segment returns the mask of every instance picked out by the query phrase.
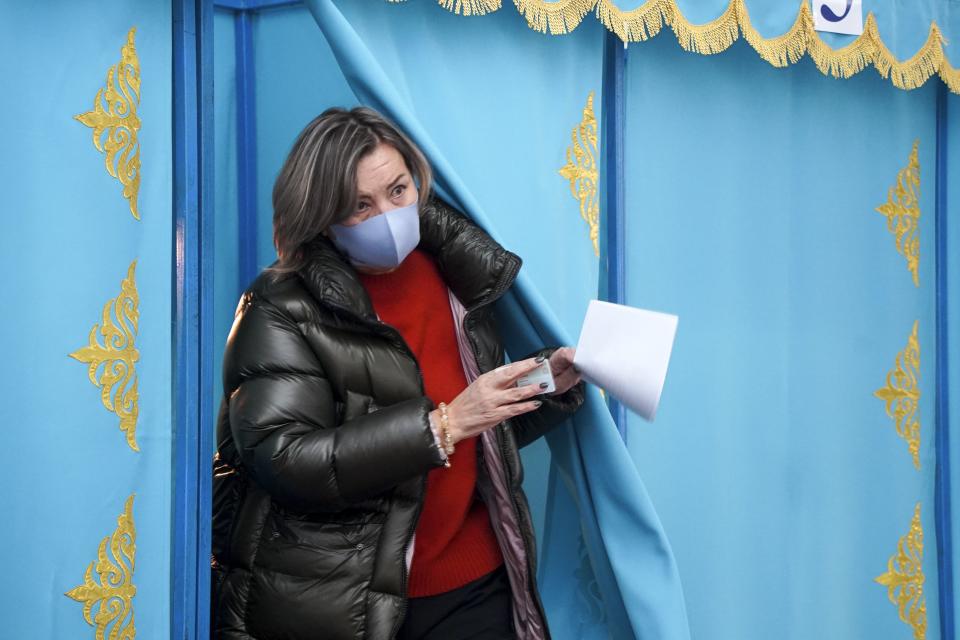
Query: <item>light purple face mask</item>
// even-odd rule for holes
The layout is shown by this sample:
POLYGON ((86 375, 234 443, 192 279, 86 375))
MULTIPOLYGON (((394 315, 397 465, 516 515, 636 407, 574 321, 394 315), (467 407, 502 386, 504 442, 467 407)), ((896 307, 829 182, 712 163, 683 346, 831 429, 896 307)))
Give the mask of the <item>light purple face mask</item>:
POLYGON ((348 256, 354 265, 383 269, 397 268, 420 242, 420 221, 418 211, 418 202, 411 205, 391 210, 372 217, 356 225, 346 226, 337 224, 331 225, 331 237, 335 245, 348 256))

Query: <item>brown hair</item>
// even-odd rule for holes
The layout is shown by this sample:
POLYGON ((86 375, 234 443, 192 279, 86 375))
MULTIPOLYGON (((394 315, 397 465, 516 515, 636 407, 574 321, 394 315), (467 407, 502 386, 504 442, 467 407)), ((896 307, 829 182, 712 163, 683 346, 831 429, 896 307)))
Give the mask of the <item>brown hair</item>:
POLYGON ((299 270, 305 263, 304 247, 328 229, 330 225, 340 222, 350 215, 357 206, 356 174, 359 161, 382 143, 392 146, 400 153, 419 188, 419 204, 424 205, 431 191, 432 171, 423 153, 405 134, 378 112, 366 107, 350 109, 330 108, 310 122, 298 136, 275 182, 272 194, 273 208, 273 239, 280 261, 272 270, 278 275, 299 270))

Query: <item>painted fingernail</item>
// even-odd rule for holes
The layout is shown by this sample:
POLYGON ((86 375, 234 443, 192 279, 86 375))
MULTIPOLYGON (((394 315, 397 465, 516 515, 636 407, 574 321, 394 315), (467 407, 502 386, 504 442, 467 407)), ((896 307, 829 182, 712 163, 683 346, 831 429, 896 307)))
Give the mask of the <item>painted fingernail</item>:
POLYGON ((547 389, 549 386, 549 384, 545 382, 543 382, 539 384, 539 388, 542 389, 547 389))
POLYGON ((545 359, 545 357, 541 355, 536 358, 535 361, 537 364, 542 363, 545 359))

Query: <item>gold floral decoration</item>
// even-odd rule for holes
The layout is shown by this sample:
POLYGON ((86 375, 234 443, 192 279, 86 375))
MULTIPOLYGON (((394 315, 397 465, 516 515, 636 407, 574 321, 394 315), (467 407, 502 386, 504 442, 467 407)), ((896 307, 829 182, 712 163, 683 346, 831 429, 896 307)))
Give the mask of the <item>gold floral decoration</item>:
POLYGON ((136 587, 133 583, 136 549, 136 533, 132 509, 135 495, 131 495, 126 501, 123 513, 118 517, 116 530, 102 540, 99 546, 96 562, 91 562, 85 572, 83 584, 69 591, 65 595, 84 604, 83 615, 87 623, 95 627, 96 640, 134 640, 136 633, 132 600, 136 593, 136 587), (93 608, 97 606, 97 612, 93 616, 93 608))
POLYGON ((886 386, 876 391, 874 395, 885 402, 887 415, 895 420, 897 434, 906 441, 915 467, 920 470, 919 452, 921 424, 918 416, 920 395, 919 379, 920 363, 920 347, 918 337, 918 321, 915 321, 906 348, 896 356, 894 369, 887 373, 886 386))
POLYGON ((102 322, 94 325, 90 332, 88 345, 70 354, 74 359, 89 364, 88 373, 90 381, 96 386, 101 388, 101 399, 105 407, 120 418, 120 428, 126 435, 127 444, 135 451, 139 451, 135 436, 139 405, 138 386, 135 365, 139 359, 139 352, 135 346, 139 317, 139 298, 135 281, 136 259, 129 267, 126 278, 121 282, 121 294, 105 303, 102 314, 102 322), (97 332, 103 337, 103 345, 98 341, 97 332))
POLYGON ((582 121, 571 133, 572 144, 566 151, 567 164, 558 171, 560 175, 570 181, 571 195, 580 202, 580 215, 589 226, 589 236, 593 244, 595 254, 599 257, 599 204, 598 187, 599 175, 597 163, 597 123, 593 106, 594 93, 590 92, 584 109, 582 121))
POLYGON ((923 532, 921 522, 921 505, 917 503, 909 532, 899 540, 897 553, 888 560, 888 571, 874 580, 887 588, 890 601, 897 606, 901 620, 912 627, 914 640, 925 640, 927 623, 925 602, 923 587, 925 579, 922 567, 923 555, 923 532))
POLYGON ((94 110, 73 117, 93 130, 93 142, 97 150, 105 154, 106 171, 123 185, 123 195, 129 202, 129 208, 135 219, 140 219, 138 207, 138 193, 140 185, 140 147, 138 138, 141 122, 137 114, 140 100, 140 65, 134 43, 136 28, 131 28, 127 36, 127 42, 121 49, 121 60, 107 71, 106 86, 99 90, 94 100, 94 110))
MULTIPOLYGON (((741 35, 765 61, 777 67, 784 67, 800 60, 805 54, 809 55, 821 73, 847 79, 871 65, 898 88, 911 89, 919 87, 936 73, 953 93, 960 93, 960 70, 951 66, 944 52, 945 40, 936 22, 931 22, 927 39, 914 55, 903 61, 897 59, 881 38, 874 15, 869 12, 864 23, 863 33, 847 46, 835 50, 826 44, 814 28, 809 0, 800 0, 798 13, 793 25, 782 35, 764 38, 751 23, 745 0, 732 0, 717 18, 704 24, 694 24, 684 16, 675 0, 648 0, 632 10, 619 9, 616 0, 513 0, 517 10, 526 20, 530 28, 539 32, 560 35, 573 32, 591 11, 600 21, 626 43, 644 41, 656 36, 664 26, 669 26, 684 50, 705 54, 719 53, 732 45, 741 35)), ((480 15, 498 10, 501 4, 500 0, 438 0, 439 4, 450 11, 462 15, 480 15)))
POLYGON ((920 168, 918 158, 918 148, 919 140, 914 142, 907 166, 898 173, 897 184, 888 190, 888 201, 875 209, 886 217, 888 229, 895 237, 897 251, 906 259, 908 269, 911 273, 915 286, 919 286, 919 263, 920 243, 917 234, 921 212, 919 206, 920 168))

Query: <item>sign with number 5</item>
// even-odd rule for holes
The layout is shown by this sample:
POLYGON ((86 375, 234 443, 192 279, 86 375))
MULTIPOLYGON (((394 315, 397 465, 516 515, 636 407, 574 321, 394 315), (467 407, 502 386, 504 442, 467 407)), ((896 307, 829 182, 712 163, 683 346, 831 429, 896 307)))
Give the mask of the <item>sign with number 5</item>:
POLYGON ((861 0, 812 0, 812 7, 814 19, 815 30, 854 35, 860 35, 863 30, 863 21, 861 0))

